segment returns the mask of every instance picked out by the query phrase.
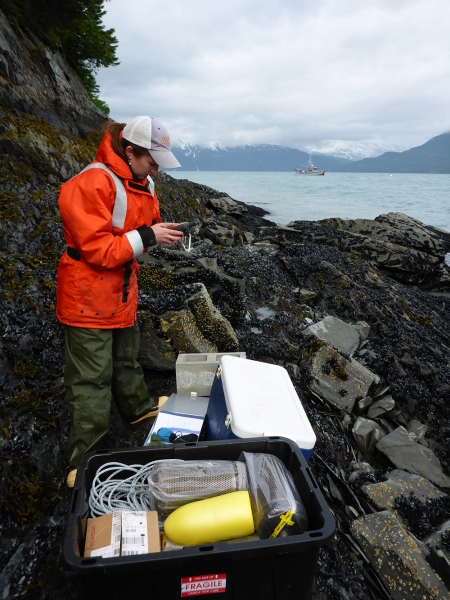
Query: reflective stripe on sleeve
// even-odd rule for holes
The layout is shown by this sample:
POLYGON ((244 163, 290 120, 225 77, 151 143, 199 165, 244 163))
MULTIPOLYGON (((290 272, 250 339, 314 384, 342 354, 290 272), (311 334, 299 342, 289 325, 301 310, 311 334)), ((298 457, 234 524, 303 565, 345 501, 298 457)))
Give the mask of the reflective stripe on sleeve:
POLYGON ((144 250, 141 237, 137 230, 133 230, 124 234, 127 238, 133 250, 133 258, 142 254, 144 250))

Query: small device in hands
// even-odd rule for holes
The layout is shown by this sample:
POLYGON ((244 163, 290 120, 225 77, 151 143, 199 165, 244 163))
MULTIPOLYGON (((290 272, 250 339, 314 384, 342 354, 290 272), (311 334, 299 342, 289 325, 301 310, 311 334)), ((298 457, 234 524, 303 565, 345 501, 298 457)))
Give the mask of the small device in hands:
POLYGON ((191 229, 193 229, 197 222, 193 221, 191 222, 185 222, 179 223, 170 227, 172 229, 183 232, 185 235, 189 233, 191 229))
POLYGON ((191 246, 191 233, 195 233, 199 231, 195 231, 198 227, 197 222, 193 221, 189 222, 185 222, 179 223, 170 227, 172 229, 183 232, 183 237, 179 240, 183 247, 186 252, 190 252, 194 249, 191 246))

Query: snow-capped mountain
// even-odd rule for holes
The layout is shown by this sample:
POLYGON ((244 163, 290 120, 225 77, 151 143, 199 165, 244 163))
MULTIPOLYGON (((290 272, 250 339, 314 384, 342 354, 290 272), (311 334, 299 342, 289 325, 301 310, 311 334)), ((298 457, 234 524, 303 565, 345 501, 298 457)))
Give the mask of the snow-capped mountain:
POLYGON ((379 156, 388 151, 397 151, 398 148, 384 146, 377 143, 366 141, 355 142, 346 140, 331 140, 318 145, 314 145, 308 146, 304 149, 312 154, 317 154, 331 156, 352 161, 361 160, 365 158, 371 158, 379 156))
POLYGON ((227 147, 214 143, 205 148, 188 142, 172 149, 180 163, 183 170, 230 171, 292 171, 296 168, 304 168, 310 156, 314 164, 321 170, 339 172, 358 172, 443 173, 450 173, 450 133, 446 132, 431 139, 420 146, 399 152, 391 149, 387 151, 380 145, 369 142, 361 142, 331 141, 307 152, 277 145, 261 144, 227 147))
MULTIPOLYGON (((292 171, 296 168, 307 164, 310 154, 297 149, 268 144, 258 144, 233 147, 225 147, 220 144, 212 143, 205 147, 187 142, 180 142, 180 146, 171 148, 179 161, 182 169, 187 171, 196 170, 231 171, 292 171)), ((339 158, 321 155, 318 166, 322 169, 333 170, 349 161, 339 158)), ((312 161, 316 155, 312 154, 312 161)))

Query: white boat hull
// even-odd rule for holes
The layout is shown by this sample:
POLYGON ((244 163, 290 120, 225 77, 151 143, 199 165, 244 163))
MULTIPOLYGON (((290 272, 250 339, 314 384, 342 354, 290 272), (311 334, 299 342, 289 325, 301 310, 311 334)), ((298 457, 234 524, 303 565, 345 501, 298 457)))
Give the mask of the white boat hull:
POLYGON ((300 169, 295 169, 295 173, 299 175, 314 176, 324 176, 325 172, 326 171, 314 171, 308 172, 310 171, 304 171, 300 169))
POLYGON ((295 168, 295 172, 300 175, 315 176, 324 176, 325 172, 323 169, 323 171, 319 171, 319 170, 313 163, 310 154, 309 159, 307 165, 305 168, 307 170, 299 169, 295 168))

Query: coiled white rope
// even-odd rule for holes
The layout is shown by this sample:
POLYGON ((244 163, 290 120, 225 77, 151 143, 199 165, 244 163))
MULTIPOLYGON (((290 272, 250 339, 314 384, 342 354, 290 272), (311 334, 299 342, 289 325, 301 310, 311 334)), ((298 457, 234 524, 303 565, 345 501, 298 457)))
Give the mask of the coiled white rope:
POLYGON ((129 465, 117 462, 106 463, 98 469, 91 486, 89 501, 89 506, 92 518, 117 511, 151 511, 149 494, 148 477, 153 466, 158 463, 167 462, 185 462, 177 459, 156 460, 144 465, 139 464, 129 465), (127 472, 133 473, 126 478, 119 478, 127 472))

